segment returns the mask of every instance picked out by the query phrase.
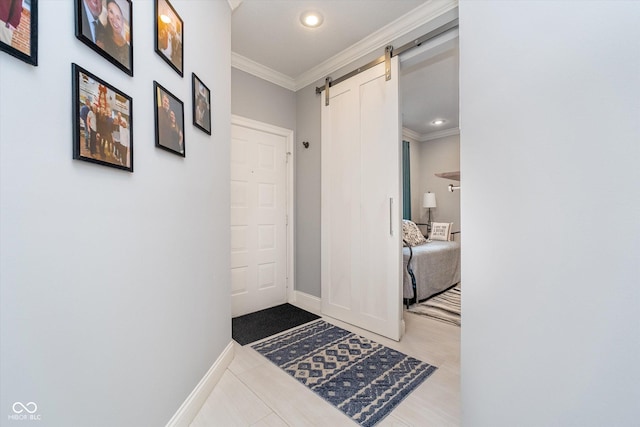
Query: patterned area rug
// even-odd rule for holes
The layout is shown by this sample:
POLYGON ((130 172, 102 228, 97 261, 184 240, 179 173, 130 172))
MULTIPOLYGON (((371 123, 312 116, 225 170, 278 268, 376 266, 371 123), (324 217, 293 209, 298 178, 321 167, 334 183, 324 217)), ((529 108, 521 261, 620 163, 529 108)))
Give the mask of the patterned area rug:
POLYGON ((434 372, 438 368, 323 321, 318 321, 257 344, 251 345, 254 349, 326 400, 362 426, 373 426, 387 415, 412 391, 434 372))
POLYGON ((407 311, 428 317, 458 326, 461 326, 461 286, 459 284, 445 292, 423 302, 416 304, 407 311))

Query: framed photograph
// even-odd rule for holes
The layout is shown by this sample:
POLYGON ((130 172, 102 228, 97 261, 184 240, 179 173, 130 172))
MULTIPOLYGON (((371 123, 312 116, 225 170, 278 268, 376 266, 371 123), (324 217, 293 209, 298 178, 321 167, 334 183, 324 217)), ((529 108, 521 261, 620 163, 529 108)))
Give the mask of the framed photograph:
POLYGON ((211 126, 210 91, 206 85, 197 77, 195 73, 192 73, 192 87, 193 123, 196 127, 208 134, 211 135, 211 126))
POLYGON ((5 52, 23 61, 32 65, 37 66, 37 44, 38 0, 0 0, 0 50, 5 52))
POLYGON ((133 172, 133 159, 132 98, 76 64, 72 64, 73 130, 73 158, 133 172))
POLYGON ((77 38, 117 67, 133 77, 133 35, 132 31, 133 25, 132 0, 75 0, 75 30, 77 38))
POLYGON ((155 9, 156 13, 155 26, 155 50, 182 78, 183 74, 183 53, 184 31, 183 22, 173 7, 168 0, 155 0, 155 9))
POLYGON ((183 102, 176 97, 154 80, 155 114, 155 136, 156 146, 180 156, 185 157, 184 122, 184 109, 183 102))

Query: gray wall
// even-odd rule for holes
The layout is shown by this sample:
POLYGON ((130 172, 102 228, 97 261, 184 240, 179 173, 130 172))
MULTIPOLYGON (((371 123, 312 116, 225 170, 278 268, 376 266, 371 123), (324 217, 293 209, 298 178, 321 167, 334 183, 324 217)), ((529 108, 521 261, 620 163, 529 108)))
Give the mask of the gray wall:
POLYGON ((431 221, 436 222, 453 222, 453 231, 461 231, 460 216, 460 191, 448 192, 448 184, 460 185, 460 182, 436 177, 434 173, 460 171, 460 140, 459 135, 445 137, 416 143, 418 150, 415 171, 412 158, 411 174, 417 176, 418 185, 412 185, 412 214, 415 222, 428 223, 428 210, 422 207, 424 193, 428 191, 436 194, 437 207, 431 210, 431 221))
POLYGON ((295 151, 296 155, 296 243, 296 290, 303 292, 320 298, 320 150, 320 116, 319 101, 313 89, 306 88, 296 93, 297 111, 296 119, 297 127, 295 151), (309 141, 309 148, 305 149, 301 141, 309 141))
POLYGON ((461 195, 464 236, 462 280, 464 284, 461 362, 463 426, 636 426, 640 417, 640 220, 640 25, 640 2, 616 2, 462 1, 460 5, 461 164, 464 180, 461 195))
MULTIPOLYGON (((296 211, 296 286, 298 290, 319 297, 321 292, 320 273, 320 147, 320 96, 315 94, 315 87, 324 85, 324 78, 296 92, 297 124, 296 151, 298 155, 296 159, 296 211), (307 139, 311 144, 310 149, 306 150, 299 146, 299 142, 307 139)), ((452 10, 435 19, 431 22, 419 28, 396 40, 390 41, 393 46, 399 47, 419 37, 451 20, 457 16, 457 10, 452 10)), ((330 77, 337 78, 379 57, 385 53, 383 47, 332 73, 330 77)))
POLYGON ((0 419, 3 426, 26 424, 8 420, 14 402, 36 402, 41 420, 37 426, 164 426, 231 341, 229 267, 230 11, 226 2, 175 0, 171 1, 186 24, 185 77, 181 78, 153 50, 153 1, 134 1, 135 77, 127 76, 74 37, 74 1, 39 1, 39 65, 35 68, 1 52, 0 64, 0 316, 1 366, 0 419), (71 62, 75 62, 133 97, 134 174, 72 159, 71 62), (157 80, 185 103, 186 159, 154 148, 153 80, 157 80), (191 72, 195 72, 212 90, 213 136, 206 135, 191 125, 191 72))
MULTIPOLYGON (((421 143, 412 137, 407 135, 403 132, 403 141, 408 141, 410 150, 410 177, 411 199, 411 217, 412 221, 420 223, 421 221, 422 203, 422 198, 420 178, 422 173, 422 163, 420 157, 420 153, 421 143)), ((423 233, 426 233, 426 229, 420 227, 423 233)))
POLYGON ((235 68, 231 68, 231 112, 236 115, 296 131, 296 97, 294 92, 235 68))

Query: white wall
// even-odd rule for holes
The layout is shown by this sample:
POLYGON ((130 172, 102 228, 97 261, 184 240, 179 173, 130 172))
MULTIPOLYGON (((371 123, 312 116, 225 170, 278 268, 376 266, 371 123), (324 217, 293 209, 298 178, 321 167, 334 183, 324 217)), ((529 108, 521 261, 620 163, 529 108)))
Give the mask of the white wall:
POLYGON ((463 425, 473 426, 633 426, 640 420, 640 219, 640 40, 640 2, 484 1, 460 1, 461 167, 464 179, 461 195, 464 242, 462 256, 463 316, 461 361, 463 425))
MULTIPOLYGON (((460 214, 460 191, 448 192, 448 184, 460 185, 460 182, 436 177, 434 173, 460 171, 460 139, 458 134, 450 136, 416 143, 417 153, 415 172, 413 157, 411 166, 412 182, 412 215, 416 223, 428 223, 428 214, 427 209, 423 208, 423 194, 428 191, 436 194, 437 207, 431 210, 431 221, 436 222, 454 222, 453 231, 461 231, 460 214), (412 181, 417 180, 416 184, 412 181)), ((427 231, 422 227, 423 232, 427 231)))
POLYGON ((0 59, 0 293, 1 388, 0 415, 2 425, 23 425, 8 420, 13 402, 36 402, 41 426, 161 426, 168 421, 230 341, 229 262, 230 11, 226 1, 176 0, 171 1, 185 23, 185 78, 180 78, 153 50, 153 1, 134 1, 134 78, 127 76, 74 37, 73 1, 39 1, 39 67, 32 67, 3 53, 0 59), (134 174, 72 159, 71 62, 75 62, 133 97, 133 135, 135 170, 134 174), (157 81, 185 102, 186 159, 154 147, 153 80, 157 81), (195 72, 212 91, 213 135, 209 136, 191 126, 191 71, 195 72))

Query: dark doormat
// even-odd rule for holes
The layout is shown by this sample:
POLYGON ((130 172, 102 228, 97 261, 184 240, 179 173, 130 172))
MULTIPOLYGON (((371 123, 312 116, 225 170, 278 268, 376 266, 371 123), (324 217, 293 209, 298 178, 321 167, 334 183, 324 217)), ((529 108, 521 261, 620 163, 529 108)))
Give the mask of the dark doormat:
POLYGON ((241 345, 245 345, 279 333, 312 321, 321 317, 287 303, 270 308, 238 317, 232 318, 232 338, 241 345))

